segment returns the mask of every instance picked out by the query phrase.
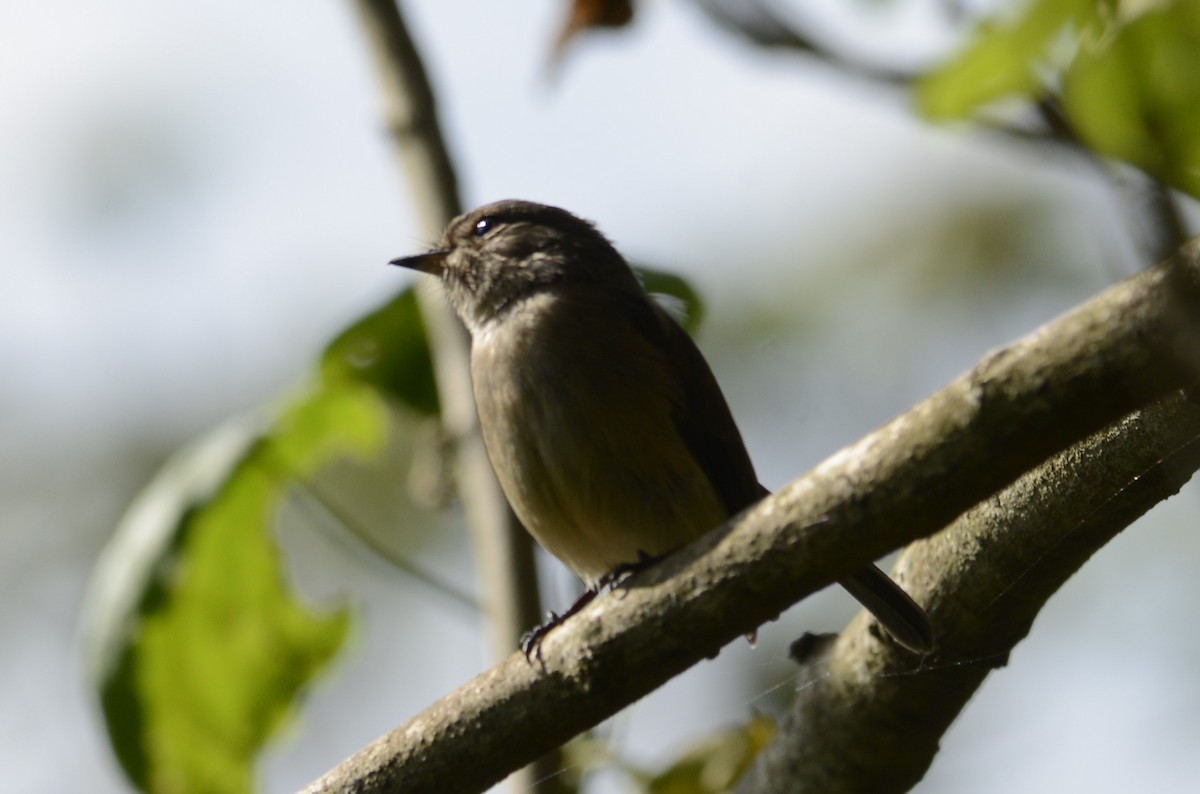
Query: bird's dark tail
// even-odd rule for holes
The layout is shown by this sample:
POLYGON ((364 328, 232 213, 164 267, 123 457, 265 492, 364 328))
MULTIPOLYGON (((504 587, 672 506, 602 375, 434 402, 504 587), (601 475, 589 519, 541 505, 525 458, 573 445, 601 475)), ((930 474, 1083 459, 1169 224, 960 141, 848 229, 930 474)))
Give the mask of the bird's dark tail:
POLYGON ((873 564, 839 581, 842 586, 869 611, 873 614, 887 632, 900 644, 912 651, 923 655, 933 652, 935 645, 933 631, 928 616, 920 606, 884 572, 873 564))
MULTIPOLYGON (((923 609, 883 571, 873 564, 868 566, 838 581, 840 585, 873 614, 883 627, 899 644, 916 653, 924 655, 932 652, 935 647, 934 634, 929 618, 923 609)), ((772 492, 760 483, 756 483, 759 499, 768 496, 772 492)))

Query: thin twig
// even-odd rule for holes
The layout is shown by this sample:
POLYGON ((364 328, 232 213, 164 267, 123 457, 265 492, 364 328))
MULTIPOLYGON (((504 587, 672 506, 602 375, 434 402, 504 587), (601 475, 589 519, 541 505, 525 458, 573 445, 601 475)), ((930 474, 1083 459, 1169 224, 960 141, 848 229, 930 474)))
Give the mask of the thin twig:
MULTIPOLYGON (((1143 255, 1141 263, 1159 262, 1186 241, 1189 231, 1170 187, 1154 176, 1139 169, 1137 184, 1131 184, 1109 160, 1098 155, 1081 140, 1063 110, 1059 96, 1048 88, 1043 95, 1031 99, 1040 127, 985 115, 974 119, 981 128, 1004 138, 1045 147, 1049 146, 1083 157, 1101 173, 1128 209, 1143 255)), ((790 50, 812 58, 855 78, 899 90, 909 91, 925 72, 919 69, 900 69, 854 57, 827 45, 821 37, 806 30, 794 20, 784 18, 759 0, 693 0, 714 22, 726 30, 763 48, 790 50)), ((965 21, 959 25, 965 33, 967 25, 965 21)))
MULTIPOLYGON (((482 579, 493 640, 491 644, 498 656, 508 655, 524 631, 541 620, 531 542, 510 510, 489 465, 476 418, 470 382, 469 347, 464 329, 438 293, 419 292, 421 310, 431 339, 443 424, 456 445, 459 493, 465 505, 482 579)), ((455 171, 441 131, 432 90, 417 50, 394 0, 354 0, 369 36, 383 82, 389 128, 421 218, 421 226, 428 240, 436 239, 448 222, 462 210, 455 171)))
MULTIPOLYGON (((485 605, 489 643, 495 658, 502 658, 514 649, 523 633, 540 622, 542 614, 532 542, 511 510, 491 469, 478 425, 470 382, 469 345, 464 328, 450 311, 438 287, 431 285, 418 289, 418 300, 430 341, 444 427, 455 446, 458 492, 465 508, 485 605)), ((355 0, 382 82, 389 129, 420 217, 420 224, 425 240, 434 241, 452 218, 463 212, 456 172, 440 126, 434 93, 419 54, 395 0, 355 0)), ((553 757, 528 770, 513 788, 528 791, 558 765, 553 757)))

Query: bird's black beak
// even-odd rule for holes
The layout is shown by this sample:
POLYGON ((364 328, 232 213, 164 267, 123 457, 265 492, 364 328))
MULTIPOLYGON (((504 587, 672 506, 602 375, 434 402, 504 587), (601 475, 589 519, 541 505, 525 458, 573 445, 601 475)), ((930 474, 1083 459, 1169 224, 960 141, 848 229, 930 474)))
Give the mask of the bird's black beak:
POLYGON ((442 274, 445 259, 449 252, 449 249, 435 249, 426 253, 397 258, 390 261, 391 265, 401 266, 437 276, 442 274))

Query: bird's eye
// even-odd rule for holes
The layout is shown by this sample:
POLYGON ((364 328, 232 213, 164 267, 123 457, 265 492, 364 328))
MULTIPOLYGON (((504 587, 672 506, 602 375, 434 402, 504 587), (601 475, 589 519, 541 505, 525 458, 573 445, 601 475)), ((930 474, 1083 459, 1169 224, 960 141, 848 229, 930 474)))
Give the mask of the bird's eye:
POLYGON ((495 221, 491 218, 486 217, 476 222, 473 228, 473 232, 474 236, 479 237, 485 236, 488 233, 495 227, 495 221))

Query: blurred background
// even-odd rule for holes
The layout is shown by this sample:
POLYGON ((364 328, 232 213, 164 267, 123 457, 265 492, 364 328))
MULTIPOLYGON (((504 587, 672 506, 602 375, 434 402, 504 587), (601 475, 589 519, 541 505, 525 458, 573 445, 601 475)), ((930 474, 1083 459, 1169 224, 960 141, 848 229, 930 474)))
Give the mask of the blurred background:
MULTIPOLYGON (((0 292, 0 589, 0 767, 11 792, 129 791, 109 749, 80 650, 77 626, 91 569, 126 506, 171 453, 192 438, 306 383, 319 352, 335 334, 409 281, 385 262, 424 247, 383 127, 377 79, 352 5, 344 2, 161 4, 136 0, 18 2, 0 5, 0 217, 5 289, 0 292)), ((964 126, 932 127, 912 113, 903 94, 797 52, 760 49, 731 35, 683 0, 642 2, 630 28, 582 36, 554 69, 549 54, 566 12, 563 2, 412 1, 402 4, 430 71, 468 206, 509 196, 557 204, 594 220, 631 259, 687 277, 708 302, 699 340, 725 390, 765 484, 775 488, 935 390, 983 355, 1144 265, 1132 221, 1094 162, 964 126)), ((1191 486, 1113 542, 1054 598, 1005 668, 988 680, 952 729, 919 792, 1181 790, 1200 776, 1200 644, 1194 631, 1197 489, 1191 486)), ((312 603, 348 605, 356 617, 349 644, 259 766, 263 791, 292 791, 487 666, 477 614, 365 552, 299 502, 282 518, 287 567, 312 603)), ((813 596, 761 631, 757 649, 737 643, 612 720, 602 729, 623 758, 652 771, 713 731, 780 708, 799 682, 784 650, 802 631, 839 631, 857 607, 842 591, 813 596)), ((819 25, 834 45, 878 63, 923 64, 956 44, 934 3, 828 2, 779 4, 819 25)), ((473 591, 467 535, 452 515, 421 543, 428 564, 473 591)), ((552 602, 567 603, 572 584, 552 563, 552 602)), ((593 790, 622 791, 614 773, 593 790)))

